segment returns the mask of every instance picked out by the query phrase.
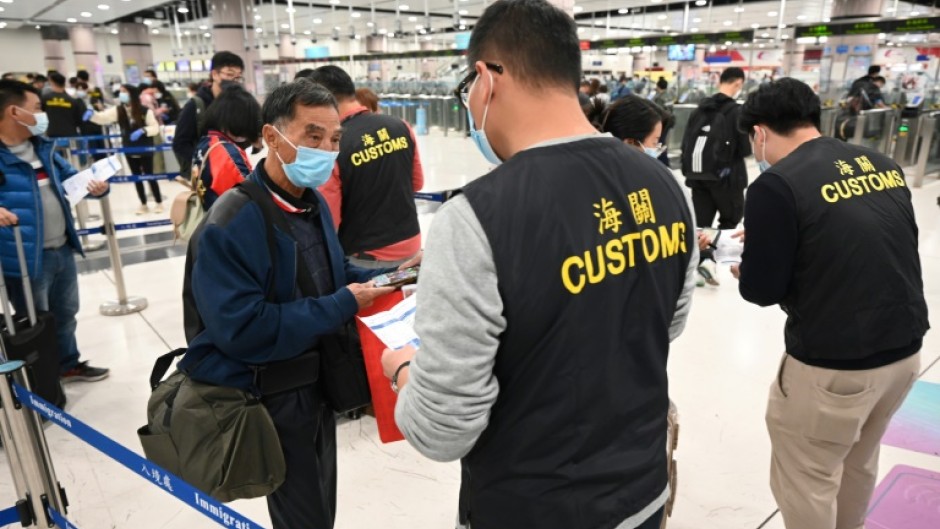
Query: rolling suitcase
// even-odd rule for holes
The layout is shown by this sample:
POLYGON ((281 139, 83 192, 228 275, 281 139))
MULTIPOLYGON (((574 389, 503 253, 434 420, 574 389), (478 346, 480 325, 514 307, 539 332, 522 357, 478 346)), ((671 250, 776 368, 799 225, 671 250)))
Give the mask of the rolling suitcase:
POLYGON ((23 360, 27 365, 33 392, 61 409, 66 405, 66 397, 59 378, 59 349, 54 318, 50 312, 36 313, 21 234, 19 225, 13 227, 27 308, 27 315, 18 314, 13 316, 2 268, 0 266, 0 301, 2 301, 3 319, 0 329, 0 339, 3 343, 0 349, 0 360, 23 360))

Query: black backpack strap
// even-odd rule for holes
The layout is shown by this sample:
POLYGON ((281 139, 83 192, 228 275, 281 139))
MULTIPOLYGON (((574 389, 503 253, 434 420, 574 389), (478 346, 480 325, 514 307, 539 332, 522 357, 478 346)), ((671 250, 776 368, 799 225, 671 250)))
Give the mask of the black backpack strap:
MULTIPOLYGON (((276 241, 274 233, 274 226, 286 233, 290 233, 290 228, 281 212, 270 197, 268 190, 261 187, 251 181, 247 180, 240 183, 239 187, 245 191, 253 201, 257 203, 265 220, 269 250, 273 264, 276 258, 276 241)), ((309 296, 318 296, 317 290, 303 256, 297 255, 298 285, 303 294, 309 296)))
MULTIPOLYGON (((251 392, 257 397, 279 393, 314 383, 318 380, 320 359, 318 352, 309 352, 294 358, 273 364, 251 366, 254 373, 251 392)), ((290 228, 283 214, 273 201, 269 190, 248 179, 238 185, 261 210, 265 222, 266 234, 273 269, 276 262, 276 247, 275 226, 286 233, 290 233, 290 228)), ((308 296, 315 296, 317 291, 303 257, 297 255, 297 280, 301 293, 308 296)), ((273 287, 268 294, 268 301, 273 301, 273 287)))

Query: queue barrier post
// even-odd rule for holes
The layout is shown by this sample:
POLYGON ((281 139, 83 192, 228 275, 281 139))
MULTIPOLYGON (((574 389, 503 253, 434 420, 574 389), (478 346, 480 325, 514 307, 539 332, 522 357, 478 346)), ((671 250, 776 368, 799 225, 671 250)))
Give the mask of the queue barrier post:
POLYGON ((3 363, 0 367, 0 405, 5 420, 0 421, 4 429, 4 449, 11 464, 18 497, 17 505, 21 524, 25 527, 33 525, 51 527, 56 526, 51 511, 65 514, 67 506, 64 491, 57 480, 39 416, 36 412, 19 401, 14 390, 14 384, 30 389, 26 366, 23 361, 16 360, 3 363))
POLYGON ((128 296, 123 274, 123 267, 109 196, 103 196, 100 201, 104 222, 103 230, 107 240, 115 285, 117 290, 117 299, 102 303, 99 308, 101 314, 107 316, 121 316, 139 312, 147 308, 148 302, 146 298, 138 296, 128 296))

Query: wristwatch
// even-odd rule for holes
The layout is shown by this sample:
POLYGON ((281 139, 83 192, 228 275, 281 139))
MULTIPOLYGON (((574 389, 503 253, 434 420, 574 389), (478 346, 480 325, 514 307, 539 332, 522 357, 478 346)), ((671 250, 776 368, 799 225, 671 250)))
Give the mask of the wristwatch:
POLYGON ((411 361, 405 361, 398 367, 391 379, 391 388, 394 393, 397 394, 399 393, 400 389, 398 385, 398 379, 401 372, 404 368, 410 365, 411 361))

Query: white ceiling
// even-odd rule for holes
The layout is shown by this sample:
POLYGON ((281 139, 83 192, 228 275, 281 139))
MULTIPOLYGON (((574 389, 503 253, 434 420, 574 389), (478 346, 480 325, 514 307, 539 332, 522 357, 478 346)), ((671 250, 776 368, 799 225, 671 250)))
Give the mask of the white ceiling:
MULTIPOLYGON (((582 39, 617 38, 698 30, 705 33, 749 29, 756 26, 758 36, 765 33, 771 38, 776 37, 783 3, 783 23, 788 26, 825 21, 832 9, 832 0, 743 1, 730 5, 696 7, 693 2, 682 0, 576 0, 576 8, 582 39), (628 14, 608 16, 607 12, 622 10, 628 14), (687 2, 690 6, 687 26, 684 11, 687 2), (645 8, 661 10, 654 13, 642 13, 645 8)), ((300 44, 314 36, 328 39, 337 27, 340 37, 346 39, 355 34, 364 36, 378 30, 395 31, 399 25, 412 41, 422 29, 427 33, 418 35, 419 39, 453 42, 453 35, 442 30, 451 30, 463 20, 470 26, 492 0, 311 0, 294 1, 293 32, 300 44), (402 9, 403 13, 370 13, 372 7, 378 10, 402 9), (444 16, 425 17, 425 12, 444 16)), ((180 33, 185 45, 187 39, 209 39, 203 35, 212 29, 207 19, 195 19, 196 0, 14 0, 0 0, 0 19, 6 20, 12 29, 20 21, 67 24, 70 18, 81 24, 102 24, 144 10, 163 6, 162 13, 172 13, 171 6, 189 9, 189 13, 176 13, 181 20, 180 33), (108 10, 99 9, 99 4, 108 5, 108 10), (91 16, 82 18, 83 11, 91 16)), ((291 33, 287 0, 279 0, 274 7, 270 0, 243 0, 246 7, 246 22, 262 31, 255 34, 266 42, 273 42, 277 33, 291 33)), ((911 3, 885 0, 882 17, 928 16, 940 14, 940 10, 911 3)), ((162 34, 175 34, 173 22, 165 20, 153 20, 152 29, 162 34)), ((111 27, 99 26, 101 31, 109 31, 111 27)))
POLYGON ((93 24, 99 24, 135 13, 141 10, 167 3, 166 0, 0 0, 0 6, 3 10, 0 14, 0 18, 8 23, 8 27, 12 28, 28 23, 58 23, 67 24, 68 19, 76 19, 76 23, 93 24), (83 12, 91 16, 82 16, 83 12), (108 9, 100 9, 106 5, 108 9))

